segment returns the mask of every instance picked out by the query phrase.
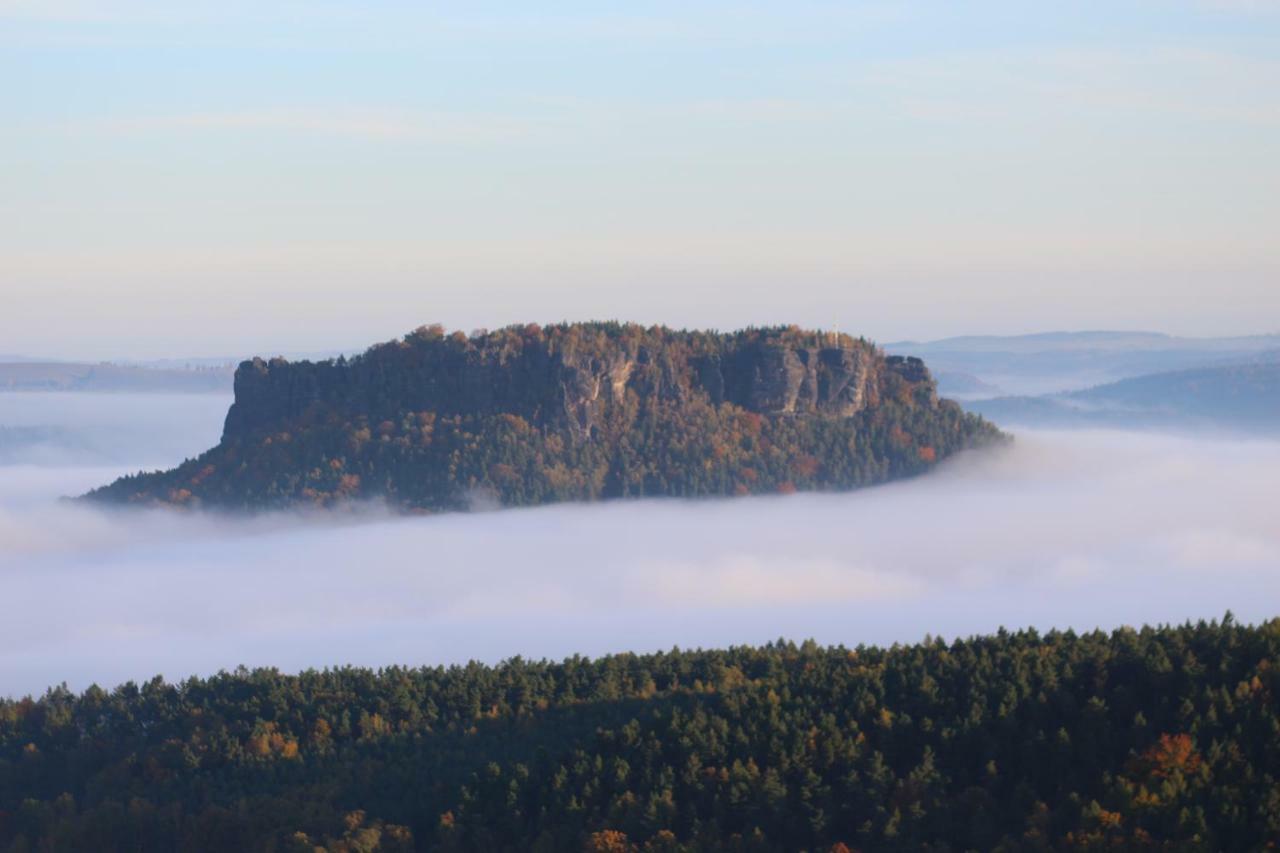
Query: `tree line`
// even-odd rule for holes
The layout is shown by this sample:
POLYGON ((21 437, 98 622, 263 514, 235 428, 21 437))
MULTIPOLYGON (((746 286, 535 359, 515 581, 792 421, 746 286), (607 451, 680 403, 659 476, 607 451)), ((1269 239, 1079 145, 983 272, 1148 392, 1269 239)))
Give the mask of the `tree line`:
POLYGON ((160 680, 0 702, 0 850, 507 851, 511 850, 674 851, 1263 850, 1280 841, 1280 620, 1249 626, 1224 621, 1090 633, 1024 631, 892 647, 828 647, 779 641, 766 646, 482 665, 380 669, 341 668, 287 675, 269 669, 239 670, 173 684, 160 680))

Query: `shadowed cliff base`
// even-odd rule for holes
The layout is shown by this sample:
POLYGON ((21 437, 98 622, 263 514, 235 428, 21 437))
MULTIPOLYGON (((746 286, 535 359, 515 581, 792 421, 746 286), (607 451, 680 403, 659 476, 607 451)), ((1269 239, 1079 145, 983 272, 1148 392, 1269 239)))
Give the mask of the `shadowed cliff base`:
POLYGON ((88 498, 116 503, 258 510, 374 499, 411 512, 645 496, 720 496, 854 488, 922 473, 959 450, 1004 438, 992 425, 937 396, 935 381, 919 358, 887 356, 870 342, 838 333, 775 327, 723 334, 614 323, 513 326, 493 332, 447 334, 440 326, 424 327, 347 361, 244 361, 235 373, 235 395, 219 445, 171 470, 127 476, 88 494, 88 498))

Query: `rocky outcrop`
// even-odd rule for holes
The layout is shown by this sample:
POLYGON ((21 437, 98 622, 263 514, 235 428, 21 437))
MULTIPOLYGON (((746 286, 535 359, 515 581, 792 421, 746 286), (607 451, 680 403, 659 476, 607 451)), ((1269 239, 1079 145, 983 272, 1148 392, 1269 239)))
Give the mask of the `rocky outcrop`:
POLYGON ((734 336, 720 336, 711 352, 686 352, 639 330, 639 335, 569 346, 555 336, 513 347, 506 338, 410 340, 377 347, 359 360, 314 363, 256 359, 242 363, 235 375, 235 400, 225 422, 224 440, 328 409, 376 413, 409 409, 442 412, 512 411, 528 418, 546 419, 553 409, 562 416, 576 440, 589 440, 609 409, 624 405, 629 392, 641 397, 675 402, 702 396, 713 404, 730 403, 766 415, 820 414, 846 418, 879 401, 886 371, 892 371, 910 384, 932 386, 932 379, 919 359, 886 358, 870 344, 844 336, 828 336, 825 346, 810 345, 780 333, 762 332, 757 339, 741 342, 734 336), (549 410, 547 400, 559 401, 549 410))
POLYGON ((505 505, 643 495, 705 495, 850 488, 923 471, 948 454, 995 435, 993 428, 937 397, 930 373, 918 359, 889 358, 862 338, 781 327, 724 334, 610 323, 515 327, 468 336, 427 327, 353 358, 318 362, 253 359, 240 364, 220 445, 170 471, 124 478, 91 494, 96 499, 252 508, 376 498, 415 510, 458 509, 483 494, 505 505))
POLYGON ((852 346, 819 348, 770 343, 747 349, 736 361, 735 368, 740 374, 723 382, 726 387, 745 388, 745 394, 728 398, 732 402, 754 411, 767 414, 796 414, 821 413, 847 417, 861 410, 876 394, 872 386, 873 370, 878 354, 863 347, 852 346))
POLYGON ((616 406, 624 402, 628 383, 637 363, 635 354, 617 350, 602 357, 576 359, 563 354, 557 359, 560 375, 560 391, 568 426, 575 440, 588 440, 592 437, 606 404, 616 406))

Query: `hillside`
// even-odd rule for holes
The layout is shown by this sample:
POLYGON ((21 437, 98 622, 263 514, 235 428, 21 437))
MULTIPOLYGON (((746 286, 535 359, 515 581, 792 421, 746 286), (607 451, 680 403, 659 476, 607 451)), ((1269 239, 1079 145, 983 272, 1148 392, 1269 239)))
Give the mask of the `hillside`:
POLYGON ((1248 627, 1223 623, 1087 634, 1024 632, 889 648, 778 644, 707 651, 442 668, 338 669, 287 676, 272 670, 244 670, 169 685, 161 679, 75 695, 62 688, 36 700, 0 701, 0 850, 458 851, 545 850, 634 851, 1262 850, 1280 835, 1280 716, 1280 622, 1248 627))
POLYGON ((1128 428, 1212 428, 1259 434, 1280 434, 1280 363, 1273 359, 1260 363, 1169 372, 1133 378, 1071 393, 1033 397, 1005 397, 968 403, 970 408, 1001 423, 1035 426, 1090 426, 1128 428))
POLYGON ((722 334, 609 323, 515 327, 469 336, 426 327, 349 360, 244 362, 235 373, 235 396, 218 446, 172 470, 123 478, 90 494, 95 500, 251 509, 378 498, 401 508, 429 511, 615 497, 724 495, 853 488, 923 472, 958 450, 999 437, 995 428, 937 396, 933 380, 920 359, 887 356, 864 339, 786 327, 722 334))

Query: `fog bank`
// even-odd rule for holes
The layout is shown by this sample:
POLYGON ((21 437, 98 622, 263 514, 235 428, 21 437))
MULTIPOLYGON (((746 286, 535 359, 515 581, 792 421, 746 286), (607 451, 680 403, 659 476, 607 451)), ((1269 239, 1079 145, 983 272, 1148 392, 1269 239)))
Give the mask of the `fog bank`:
POLYGON ((72 465, 87 466, 99 465, 150 469, 175 464, 216 444, 220 437, 224 418, 233 398, 230 394, 25 392, 4 392, 0 392, 0 467, 14 465, 51 467, 72 465))
POLYGON ((1010 448, 966 454, 924 478, 852 493, 706 501, 655 500, 410 518, 394 517, 375 508, 337 517, 282 514, 246 519, 158 511, 112 512, 52 500, 107 480, 123 469, 101 467, 0 466, 0 582, 7 616, 0 624, 0 694, 17 695, 65 680, 74 688, 163 675, 176 679, 240 665, 273 665, 287 671, 338 664, 431 664, 463 661, 763 642, 780 636, 854 645, 989 632, 1000 626, 1089 627, 1220 617, 1227 608, 1249 621, 1275 616, 1280 596, 1280 527, 1273 516, 1280 473, 1280 444, 1100 432, 1022 433, 1010 448))

